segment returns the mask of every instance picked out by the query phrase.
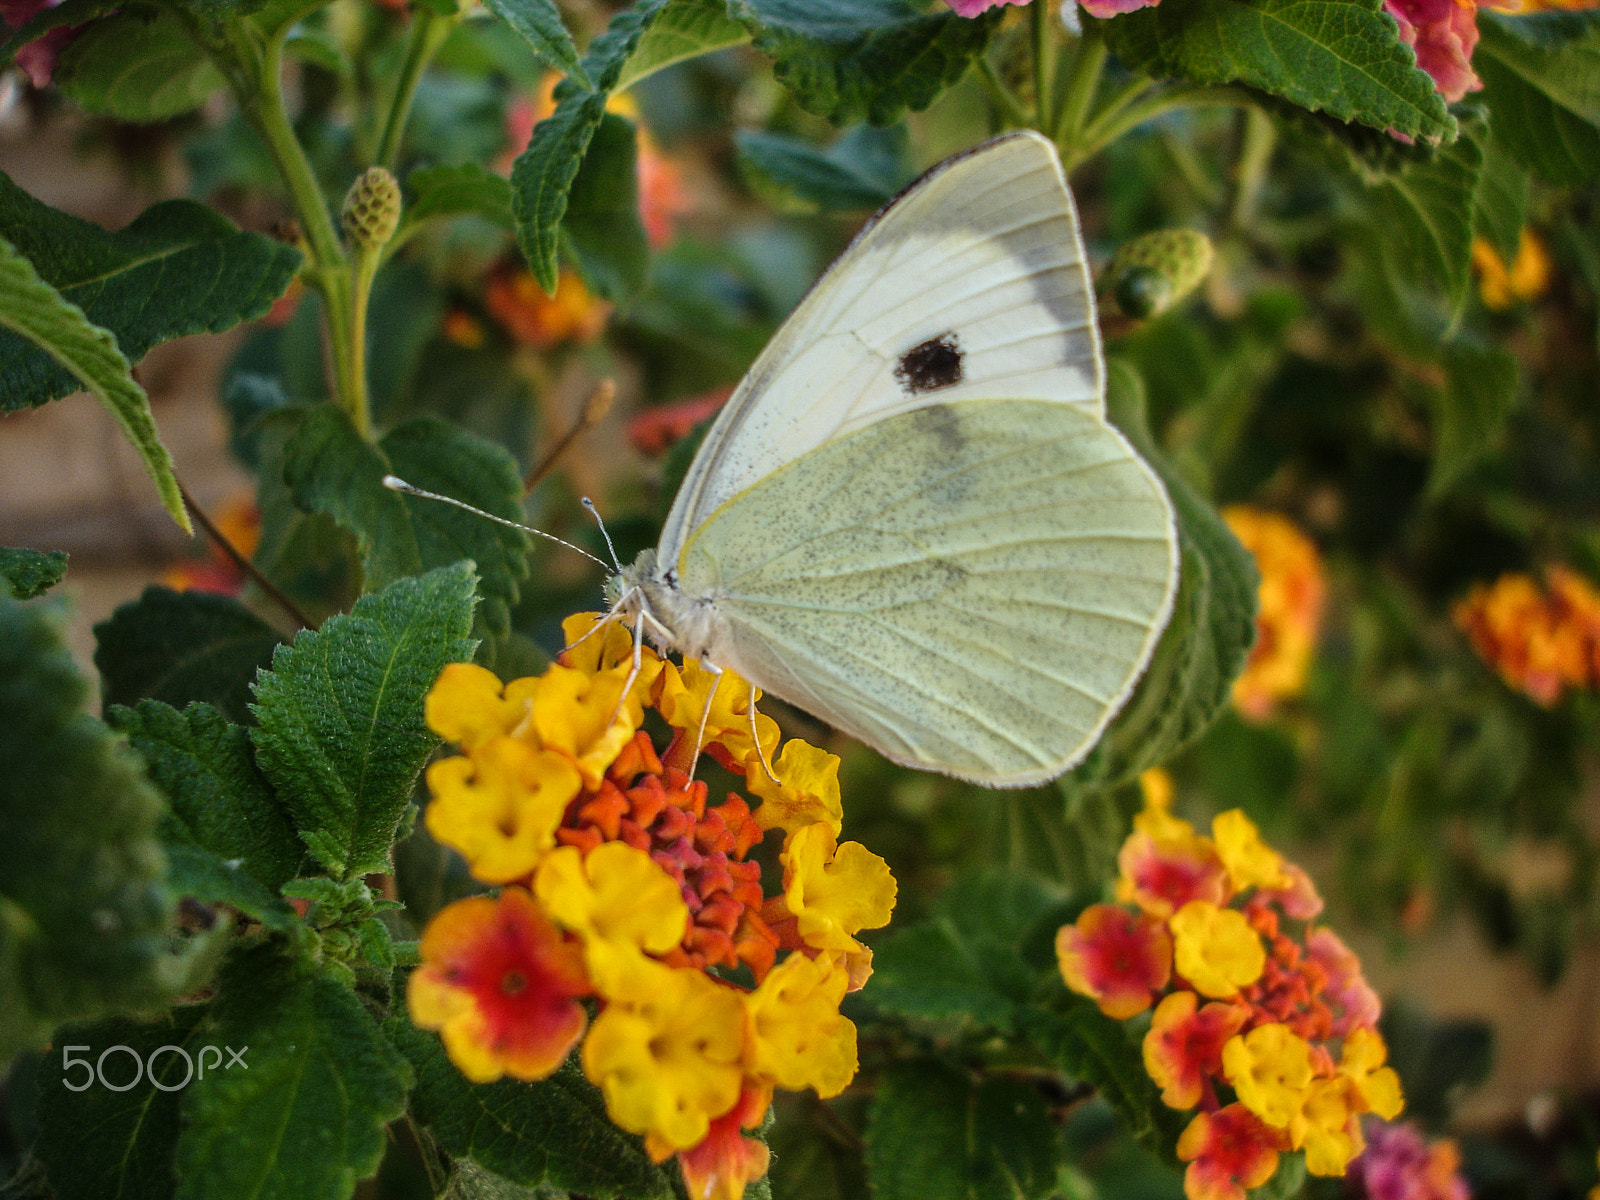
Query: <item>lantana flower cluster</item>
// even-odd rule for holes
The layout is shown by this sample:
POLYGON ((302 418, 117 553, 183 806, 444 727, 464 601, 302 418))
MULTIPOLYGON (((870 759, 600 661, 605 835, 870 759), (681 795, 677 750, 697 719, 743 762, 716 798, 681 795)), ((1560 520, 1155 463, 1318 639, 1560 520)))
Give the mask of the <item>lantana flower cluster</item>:
POLYGON ((1217 816, 1207 837, 1170 812, 1171 782, 1155 771, 1146 777, 1146 805, 1118 856, 1117 903, 1096 903, 1059 931, 1056 946, 1061 972, 1070 989, 1094 999, 1107 1016, 1126 1020, 1154 1008, 1142 1043, 1145 1066, 1168 1106, 1196 1112, 1177 1142, 1188 1200, 1237 1200, 1275 1174, 1283 1151, 1302 1150, 1310 1173, 1339 1177, 1365 1146, 1359 1118, 1368 1113, 1392 1119, 1402 1108, 1401 1088, 1376 1025, 1380 1006, 1354 955, 1330 928, 1311 924, 1323 904, 1306 873, 1265 844, 1253 823, 1237 808, 1217 816))
POLYGON ((1477 653, 1511 686, 1547 708, 1557 703, 1567 689, 1592 691, 1600 687, 1600 594, 1587 580, 1564 566, 1551 566, 1545 573, 1547 587, 1542 587, 1529 575, 1518 573, 1504 574, 1491 585, 1478 584, 1453 609, 1454 622, 1466 633, 1477 653))
POLYGON ((413 1022, 439 1032, 451 1060, 472 1081, 544 1079, 581 1043, 580 1062, 617 1126, 639 1135, 656 1162, 677 1154, 691 1197, 735 1200, 767 1167, 766 1147, 740 1133, 761 1123, 775 1086, 838 1095, 856 1074, 856 1031, 838 1005, 870 975, 870 953, 853 935, 888 923, 897 888, 885 862, 856 843, 842 843, 837 757, 792 738, 780 750, 776 723, 751 711, 760 694, 729 672, 713 690, 714 676, 691 662, 680 668, 648 651, 635 674, 628 630, 585 613, 567 620, 568 651, 541 676, 505 683, 474 664, 446 666, 426 700, 428 725, 462 750, 431 765, 425 823, 433 837, 463 854, 475 878, 499 888, 498 895, 463 898, 440 911, 425 929, 407 995, 413 1022), (721 804, 708 804, 707 785, 688 774, 703 719, 704 752, 744 778, 759 807, 731 792, 721 804), (768 897, 750 850, 775 828, 784 831, 782 893, 768 897), (674 736, 660 754, 642 725, 647 707, 663 716, 674 736))
POLYGON ((1268 718, 1278 703, 1304 692, 1314 652, 1326 594, 1325 577, 1321 557, 1314 543, 1287 518, 1271 511, 1246 505, 1226 507, 1221 514, 1233 533, 1254 557, 1260 577, 1256 641, 1244 669, 1233 685, 1232 698, 1237 710, 1256 722, 1268 718))

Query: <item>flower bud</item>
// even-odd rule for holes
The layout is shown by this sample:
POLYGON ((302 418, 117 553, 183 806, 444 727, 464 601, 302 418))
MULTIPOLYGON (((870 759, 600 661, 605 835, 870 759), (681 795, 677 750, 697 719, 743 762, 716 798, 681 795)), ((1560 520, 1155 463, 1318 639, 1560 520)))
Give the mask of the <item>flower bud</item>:
POLYGON ((1204 234, 1186 228, 1155 231, 1138 237, 1120 247, 1102 273, 1100 290, 1110 295, 1124 315, 1138 319, 1156 316, 1197 288, 1209 271, 1213 260, 1213 245, 1204 234))
POLYGON ((372 166, 355 180, 346 196, 341 212, 341 225, 346 236, 354 247, 366 250, 380 249, 391 239, 398 225, 402 206, 400 188, 394 176, 383 166, 372 166))

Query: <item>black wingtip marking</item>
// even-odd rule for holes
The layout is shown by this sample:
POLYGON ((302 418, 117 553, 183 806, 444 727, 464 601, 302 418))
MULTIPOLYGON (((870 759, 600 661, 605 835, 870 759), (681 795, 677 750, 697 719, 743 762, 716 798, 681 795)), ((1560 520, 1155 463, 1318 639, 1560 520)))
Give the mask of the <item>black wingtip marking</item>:
POLYGON ((947 333, 923 342, 902 354, 895 370, 895 375, 905 393, 913 395, 934 391, 960 383, 964 377, 964 356, 955 333, 947 333))

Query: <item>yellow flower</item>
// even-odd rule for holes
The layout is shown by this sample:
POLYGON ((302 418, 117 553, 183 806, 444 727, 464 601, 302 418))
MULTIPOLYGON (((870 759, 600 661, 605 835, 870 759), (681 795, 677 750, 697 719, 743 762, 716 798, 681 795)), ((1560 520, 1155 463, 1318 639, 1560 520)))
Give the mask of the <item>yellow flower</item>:
POLYGON ((585 856, 576 847, 564 846, 545 857, 534 879, 534 894, 553 918, 582 937, 590 972, 598 988, 608 998, 639 970, 645 952, 662 954, 676 947, 684 937, 690 915, 677 884, 648 854, 623 842, 603 842, 585 856))
POLYGON ((675 969, 640 957, 622 992, 611 1000, 593 1024, 582 1046, 583 1071, 603 1091, 609 1117, 622 1128, 648 1137, 653 1145, 670 1151, 688 1149, 705 1138, 712 1120, 732 1108, 740 1095, 744 1043, 744 1009, 740 994, 696 969, 675 969))
POLYGON ((622 689, 631 668, 626 664, 594 673, 553 664, 542 678, 532 701, 532 728, 543 745, 568 755, 580 771, 586 789, 597 788, 607 769, 643 721, 642 706, 633 688, 625 704, 621 703, 622 689))
POLYGON ((1146 770, 1139 778, 1144 809, 1133 817, 1133 829, 1157 841, 1190 839, 1195 836, 1192 824, 1171 814, 1174 789, 1170 773, 1158 767, 1146 770))
POLYGON ((1390 1068, 1383 1066, 1388 1051, 1380 1034, 1368 1028, 1356 1028, 1345 1039, 1338 1069, 1340 1074, 1351 1081, 1359 1097, 1363 1110, 1372 1111, 1385 1120, 1391 1120, 1400 1114, 1404 1103, 1398 1075, 1390 1068))
POLYGON ((425 699, 425 718, 429 728, 448 741, 456 743, 469 752, 491 739, 511 733, 526 715, 527 707, 523 695, 512 699, 503 698, 501 682, 493 673, 472 663, 451 663, 444 667, 425 699))
POLYGON ((747 787, 764 801, 754 812, 755 819, 764 831, 781 827, 787 834, 813 823, 824 824, 836 837, 842 826, 842 810, 838 780, 839 757, 797 739, 788 740, 774 766, 776 781, 769 778, 764 768, 753 753, 745 757, 747 787))
POLYGON ((1349 1163, 1362 1149, 1364 1144, 1351 1102, 1351 1084, 1345 1076, 1331 1079, 1318 1078, 1312 1081, 1297 1112, 1290 1122, 1291 1145, 1305 1150, 1307 1171, 1318 1176, 1343 1176, 1349 1163))
POLYGON ((1259 936, 1242 913, 1201 900, 1186 903, 1169 921, 1174 941, 1174 965, 1177 972, 1202 994, 1215 999, 1230 998, 1260 977, 1265 965, 1265 952, 1259 936))
POLYGON ((1234 888, 1239 891, 1249 887, 1280 889, 1289 887, 1292 881, 1279 854, 1264 843, 1255 824, 1238 808, 1217 815, 1212 822, 1212 836, 1216 850, 1227 869, 1234 888))
POLYGON ((849 953, 860 948, 852 935, 862 929, 887 925, 896 899, 896 884, 885 861, 855 841, 839 845, 827 827, 820 823, 806 826, 788 836, 783 853, 785 900, 789 913, 796 918, 801 939, 811 948, 849 953))
POLYGON ((1233 702, 1243 715, 1252 720, 1265 720, 1277 702, 1300 694, 1304 689, 1313 652, 1324 599, 1324 582, 1321 558, 1314 544, 1287 519, 1273 512, 1237 504, 1224 509, 1222 515, 1234 534, 1254 557, 1261 577, 1256 641, 1243 672, 1233 685, 1233 702))
POLYGON ((440 759, 427 769, 427 783, 433 798, 425 812, 425 826, 436 840, 461 852, 475 878, 497 885, 525 878, 555 844, 555 831, 570 800, 580 792, 581 778, 568 759, 557 753, 534 749, 516 738, 500 736, 478 744, 473 755, 440 759))
POLYGON ((837 1010, 849 983, 847 966, 835 956, 823 955, 814 960, 796 951, 773 970, 745 1000, 751 1028, 746 1060, 748 1070, 790 1090, 811 1087, 824 1099, 841 1093, 853 1078, 857 1070, 856 1027, 837 1010))
POLYGON ((1309 1044, 1282 1024, 1267 1023, 1229 1039, 1221 1051, 1224 1074, 1237 1093, 1241 1103, 1268 1124, 1285 1129, 1300 1110, 1305 1093, 1314 1076, 1309 1044))
MULTIPOLYGON (((750 707, 760 699, 760 692, 730 670, 719 677, 702 669, 695 660, 686 659, 682 669, 667 669, 658 705, 669 724, 694 737, 705 715, 704 747, 719 745, 729 756, 729 762, 736 770, 757 748, 751 736, 750 707), (708 713, 705 709, 713 686, 716 690, 708 713)), ((781 734, 774 719, 757 713, 755 723, 761 751, 770 760, 781 734)))
POLYGON ((1538 298, 1548 287, 1552 271, 1551 260, 1542 238, 1528 227, 1520 232, 1517 252, 1509 270, 1495 246, 1483 238, 1474 239, 1471 249, 1472 266, 1478 271, 1480 297, 1486 308, 1496 311, 1505 311, 1519 301, 1527 302, 1538 298))

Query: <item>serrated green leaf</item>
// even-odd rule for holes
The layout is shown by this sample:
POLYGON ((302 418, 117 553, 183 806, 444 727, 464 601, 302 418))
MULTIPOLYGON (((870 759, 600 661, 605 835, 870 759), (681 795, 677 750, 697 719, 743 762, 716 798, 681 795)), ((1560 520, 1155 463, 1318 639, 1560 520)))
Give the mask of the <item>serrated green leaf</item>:
POLYGON ((206 1005, 183 1005, 158 1020, 146 1023, 117 1019, 65 1029, 53 1049, 41 1059, 37 1073, 40 1130, 35 1146, 56 1197, 100 1197, 104 1200, 170 1200, 174 1188, 173 1155, 180 1129, 185 1076, 192 1078, 201 1047, 210 1043, 205 1034, 206 1005), (63 1058, 93 1066, 104 1053, 103 1071, 116 1083, 134 1075, 130 1053, 108 1049, 125 1046, 150 1066, 137 1085, 123 1092, 102 1086, 98 1078, 85 1089, 85 1066, 63 1066, 63 1058))
POLYGON ((385 1146, 384 1125, 403 1114, 412 1071, 349 989, 324 976, 302 973, 267 947, 240 954, 223 971, 206 1038, 223 1046, 245 1048, 246 1069, 212 1071, 185 1090, 183 1110, 185 1124, 176 1148, 177 1200, 242 1200, 270 1196, 282 1200, 345 1200, 359 1181, 375 1172, 385 1146))
POLYGON ((122 7, 123 0, 65 0, 57 6, 43 8, 14 30, 4 44, 0 44, 0 66, 9 65, 18 50, 55 28, 85 23, 122 7))
POLYGON ((540 62, 574 79, 583 86, 589 86, 590 81, 580 60, 572 38, 562 21, 558 10, 552 0, 485 0, 485 7, 500 17, 525 40, 540 62))
POLYGON ((61 641, 55 608, 0 599, 0 830, 0 1061, 1 1066, 23 1049, 43 1047, 57 1024, 148 1008, 167 1001, 184 980, 185 964, 168 950, 173 906, 156 829, 163 808, 159 796, 144 778, 139 761, 104 724, 80 712, 88 690, 61 641))
MULTIPOLYGON (((814 203, 824 211, 875 209, 888 202, 907 180, 873 168, 880 164, 856 152, 864 135, 879 140, 892 135, 863 125, 849 132, 824 151, 798 137, 758 131, 740 131, 734 134, 742 165, 801 199, 814 203)), ((904 139, 903 130, 898 127, 901 145, 904 139)))
POLYGON ((1055 1129, 1043 1098, 1036 1089, 1009 1079, 992 1076, 977 1082, 965 1072, 939 1062, 927 1061, 896 1065, 882 1075, 873 1103, 866 1138, 866 1156, 875 1200, 1027 1200, 1052 1194, 1057 1174, 1055 1129))
POLYGON ((1600 13, 1545 13, 1512 18, 1485 11, 1477 22, 1480 38, 1472 64, 1484 83, 1482 97, 1494 115, 1495 134, 1520 161, 1558 185, 1582 185, 1600 172, 1600 31, 1600 13))
POLYGON ((749 42, 750 31, 728 15, 726 0, 669 0, 639 41, 614 84, 615 90, 622 90, 655 72, 688 59, 749 42))
POLYGON ((256 684, 258 726, 252 730, 260 768, 273 785, 315 858, 339 878, 390 869, 390 848, 417 776, 438 740, 423 722, 423 700, 445 663, 470 659, 474 645, 470 639, 475 575, 469 564, 461 563, 397 582, 358 601, 349 615, 330 618, 319 631, 302 631, 292 646, 282 647, 256 684))
POLYGON ((168 883, 174 895, 191 899, 203 905, 222 905, 274 932, 300 936, 309 934, 296 912, 283 898, 269 891, 255 878, 236 865, 236 860, 228 860, 197 845, 187 843, 168 844, 166 850, 169 866, 168 883))
POLYGON ((905 0, 730 0, 730 12, 751 30, 755 47, 775 60, 776 76, 792 91, 799 105, 839 126, 864 121, 887 126, 907 111, 920 111, 957 80, 984 51, 1004 12, 998 8, 974 17, 961 17, 943 6, 924 8, 905 0))
POLYGON ((1507 263, 1513 262, 1520 245, 1522 231, 1527 219, 1530 184, 1529 173, 1518 164, 1498 131, 1498 118, 1492 120, 1491 133, 1486 145, 1480 183, 1475 197, 1474 230, 1476 235, 1488 241, 1507 263))
POLYGON ((614 113, 605 113, 597 126, 580 169, 571 186, 562 227, 586 285, 608 300, 625 301, 643 286, 649 263, 649 242, 639 213, 637 147, 634 123, 614 113))
POLYGON ((554 1189, 527 1187, 513 1182, 493 1173, 467 1158, 457 1158, 452 1161, 450 1179, 439 1200, 563 1200, 565 1194, 554 1189))
MULTIPOLYGON (((965 875, 940 897, 930 919, 895 931, 874 948, 874 972, 866 996, 874 1006, 906 1015, 934 1019, 966 1018, 975 1024, 1006 1028, 1017 1005, 1026 1001, 1038 982, 1041 966, 1028 943, 1041 918, 1060 911, 1065 899, 1061 892, 1036 877, 997 871, 965 875)), ((1050 966, 1047 946, 1044 967, 1050 966)))
MULTIPOLYGON (((393 473, 422 488, 454 497, 505 520, 520 521, 524 517, 520 503, 522 484, 517 463, 503 447, 436 417, 422 417, 394 428, 380 444, 393 473)), ((510 610, 520 599, 520 581, 530 575, 528 535, 436 501, 403 496, 424 571, 470 558, 477 566, 483 628, 490 636, 503 637, 510 632, 510 610)))
POLYGON ((391 1039, 412 1064, 417 1077, 411 1105, 414 1117, 431 1132, 441 1148, 454 1157, 467 1157, 512 1182, 529 1186, 545 1185, 605 1200, 625 1196, 633 1200, 669 1197, 674 1192, 668 1172, 651 1162, 640 1139, 617 1128, 606 1115, 603 1098, 570 1057, 550 1078, 534 1084, 505 1079, 489 1084, 473 1084, 449 1061, 436 1034, 416 1028, 398 1014, 386 1026, 391 1039))
MULTIPOLYGON (((67 390, 82 385, 111 412, 142 459, 169 514, 187 533, 193 532, 168 451, 160 439, 143 389, 132 379, 131 366, 119 349, 112 333, 91 323, 83 311, 38 276, 33 264, 0 236, 0 338, 9 335, 15 347, 49 362, 74 382, 67 390)), ((0 402, 0 412, 15 409, 8 397, 0 402)), ((1 361, 7 348, 0 342, 1 361)), ((0 380, 6 369, 0 360, 0 380)))
POLYGON ((1199 497, 1155 449, 1145 427, 1143 381, 1126 361, 1110 358, 1107 365, 1107 412, 1161 478, 1176 513, 1181 553, 1179 587, 1171 619, 1134 693, 1085 762, 1061 778, 1060 785, 1070 797, 1080 788, 1103 788, 1132 782, 1143 770, 1162 762, 1199 735, 1229 701, 1232 682, 1242 669, 1255 637, 1258 576, 1254 561, 1212 507, 1199 497))
POLYGON ((1381 0, 1188 0, 1183 4, 1152 7, 1120 15, 1102 25, 1112 48, 1129 67, 1157 78, 1174 77, 1204 84, 1244 83, 1308 109, 1382 130, 1391 129, 1428 142, 1449 139, 1457 126, 1430 76, 1416 66, 1414 52, 1400 40, 1396 23, 1383 10, 1381 0))
POLYGON ((771 1157, 768 1177, 773 1193, 784 1200, 872 1200, 861 1142, 846 1114, 867 1098, 863 1096, 824 1103, 808 1093, 775 1093, 772 1108, 774 1119, 767 1136, 771 1157))
POLYGON ((407 228, 437 217, 470 213, 485 217, 509 228, 513 226, 511 185, 507 179, 476 164, 442 165, 415 170, 407 176, 406 185, 414 197, 404 210, 398 239, 407 228))
POLYGON ((0 547, 0 579, 4 580, 6 592, 11 598, 21 600, 33 599, 58 584, 64 577, 67 569, 68 557, 64 551, 41 552, 25 548, 0 547))
POLYGON ((126 735, 144 760, 151 779, 167 798, 169 809, 162 828, 163 841, 198 846, 225 860, 234 861, 274 895, 298 873, 304 851, 286 815, 256 765, 247 729, 228 722, 214 706, 195 702, 182 711, 156 700, 143 700, 134 707, 115 706, 108 716, 112 725, 126 735))
MULTIPOLYGON (((34 267, 41 279, 82 310, 89 322, 112 332, 122 355, 134 363, 157 343, 200 332, 220 332, 260 315, 284 292, 300 263, 300 254, 290 246, 239 229, 215 211, 189 200, 169 200, 149 208, 125 228, 115 233, 44 205, 0 173, 0 231, 34 267)), ((12 333, 0 332, 0 411, 17 411, 67 394, 82 386, 76 377, 41 350, 12 333)))
POLYGON ((52 79, 65 95, 85 111, 130 122, 147 123, 161 121, 193 110, 227 85, 224 76, 188 34, 180 18, 164 9, 124 11, 97 21, 81 31, 61 53, 52 79))
POLYGON ((1517 358, 1504 347, 1454 343, 1443 348, 1446 387, 1432 390, 1434 447, 1428 486, 1430 494, 1439 495, 1458 482, 1469 469, 1490 453, 1504 424, 1519 401, 1519 368, 1517 358))
POLYGON ((215 706, 229 721, 248 722, 250 689, 258 669, 268 666, 281 637, 268 625, 232 598, 198 592, 179 593, 152 585, 136 601, 119 606, 108 620, 95 625, 95 664, 101 675, 104 706, 132 705, 147 697, 178 707, 200 700, 215 706))

